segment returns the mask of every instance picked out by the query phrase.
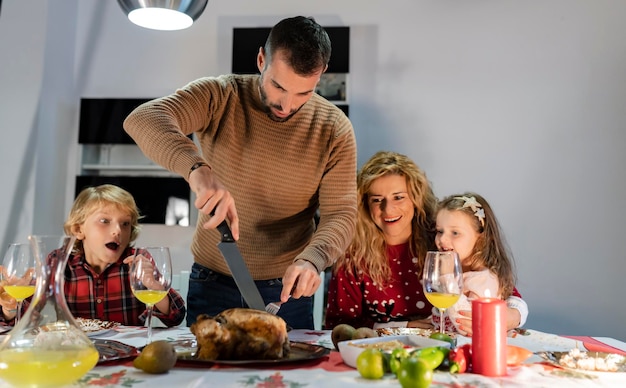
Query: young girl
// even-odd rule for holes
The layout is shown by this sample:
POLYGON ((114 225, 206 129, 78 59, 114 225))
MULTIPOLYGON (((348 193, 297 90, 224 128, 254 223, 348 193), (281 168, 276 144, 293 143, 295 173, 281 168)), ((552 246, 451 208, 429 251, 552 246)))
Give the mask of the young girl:
MULTIPOLYGON (((525 302, 521 301, 515 291, 515 277, 513 260, 507 249, 497 220, 488 202, 480 195, 473 193, 448 196, 439 203, 436 216, 436 233, 435 242, 439 251, 456 251, 462 261, 464 285, 463 294, 458 302, 446 311, 446 330, 452 332, 471 333, 471 328, 462 324, 464 316, 459 312, 471 310, 471 300, 480 297, 495 297, 507 300, 507 304, 520 312, 520 327, 525 322, 528 312, 525 302)), ((433 309, 433 323, 437 327, 441 324, 437 309, 433 309)))

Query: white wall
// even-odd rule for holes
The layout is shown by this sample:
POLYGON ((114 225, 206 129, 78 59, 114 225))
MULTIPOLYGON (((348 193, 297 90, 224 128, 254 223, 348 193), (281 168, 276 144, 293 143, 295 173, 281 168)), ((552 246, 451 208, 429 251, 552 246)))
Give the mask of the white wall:
POLYGON ((2 247, 6 247, 10 242, 25 239, 32 228, 34 216, 32 209, 34 192, 34 171, 36 148, 36 120, 43 73, 47 7, 27 7, 15 1, 10 2, 4 1, 0 13, 0 133, 2 137, 0 144, 0 157, 3 166, 0 170, 0 180, 3 190, 0 191, 0 227, 2 247))
MULTIPOLYGON (((140 97, 166 94, 200 76, 222 74, 229 71, 232 27, 269 26, 284 17, 299 14, 314 16, 322 24, 351 26, 351 69, 348 87, 349 110, 357 135, 360 165, 377 149, 396 150, 410 155, 428 174, 439 196, 472 189, 484 195, 495 209, 516 258, 519 281, 518 286, 531 310, 528 327, 560 334, 610 336, 626 340, 626 310, 620 308, 626 262, 621 247, 621 227, 626 217, 625 194, 626 86, 626 3, 615 0, 551 0, 541 1, 473 0, 335 1, 297 2, 285 0, 250 2, 212 0, 196 24, 186 31, 158 32, 131 26, 114 1, 88 0, 54 0, 69 9, 76 7, 76 41, 50 47, 41 34, 67 36, 66 29, 41 27, 41 23, 69 23, 50 11, 33 21, 19 0, 5 0, 0 18, 0 97, 2 102, 0 120, 2 134, 18 137, 15 141, 3 142, 0 157, 11 172, 1 172, 6 189, 0 193, 4 242, 27 233, 40 216, 50 225, 62 219, 70 204, 71 180, 65 182, 65 208, 31 214, 33 209, 44 205, 20 194, 29 170, 19 169, 33 154, 25 149, 34 127, 64 134, 66 121, 74 124, 70 138, 77 138, 77 109, 79 97, 140 97), (74 52, 74 80, 65 86, 75 94, 74 109, 55 107, 55 101, 68 99, 70 93, 37 91, 43 56, 47 57, 45 75, 65 74, 68 52, 74 52), (14 66, 6 68, 6 54, 13 54, 14 66), (56 119, 34 124, 43 117, 56 119)), ((192 228, 151 227, 144 229, 141 239, 170 241, 180 255, 180 267, 185 270, 192 258, 187 257, 192 228)), ((63 173, 75 174, 77 149, 73 141, 71 147, 58 149, 68 160, 54 163, 48 172, 64 181, 63 173)))

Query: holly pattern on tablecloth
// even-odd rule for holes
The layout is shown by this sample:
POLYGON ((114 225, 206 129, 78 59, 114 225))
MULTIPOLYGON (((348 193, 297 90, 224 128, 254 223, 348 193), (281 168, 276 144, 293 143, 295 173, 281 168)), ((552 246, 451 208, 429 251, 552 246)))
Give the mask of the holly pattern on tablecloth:
POLYGON ((95 373, 91 372, 87 374, 76 382, 81 386, 94 386, 103 387, 112 386, 131 387, 135 384, 143 382, 143 380, 139 380, 125 377, 127 370, 123 369, 117 372, 106 374, 95 373))
POLYGON ((308 384, 296 382, 284 381, 284 376, 280 372, 276 372, 268 377, 263 378, 258 375, 246 376, 247 380, 240 380, 239 382, 246 386, 252 386, 256 388, 298 388, 306 386, 308 384))

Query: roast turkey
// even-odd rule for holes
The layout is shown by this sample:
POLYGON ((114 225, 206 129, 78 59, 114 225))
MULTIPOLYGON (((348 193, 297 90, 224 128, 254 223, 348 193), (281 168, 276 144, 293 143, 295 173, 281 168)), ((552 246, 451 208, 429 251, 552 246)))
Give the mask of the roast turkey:
POLYGON ((286 323, 282 318, 263 311, 243 308, 232 308, 224 311, 213 317, 203 314, 199 315, 196 322, 191 325, 190 330, 195 335, 197 343, 196 357, 203 360, 257 360, 280 359, 288 357, 290 348, 286 323))

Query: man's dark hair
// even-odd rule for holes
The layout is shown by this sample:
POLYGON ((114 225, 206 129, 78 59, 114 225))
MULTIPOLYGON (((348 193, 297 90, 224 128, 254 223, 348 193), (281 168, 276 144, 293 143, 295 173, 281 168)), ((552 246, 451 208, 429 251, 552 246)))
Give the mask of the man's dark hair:
POLYGON ((267 63, 271 62, 271 56, 279 50, 282 50, 286 56, 287 63, 292 67, 297 74, 302 75, 310 75, 326 67, 330 59, 331 51, 331 41, 326 31, 311 17, 296 16, 296 17, 284 19, 274 26, 271 30, 264 47, 267 63))

